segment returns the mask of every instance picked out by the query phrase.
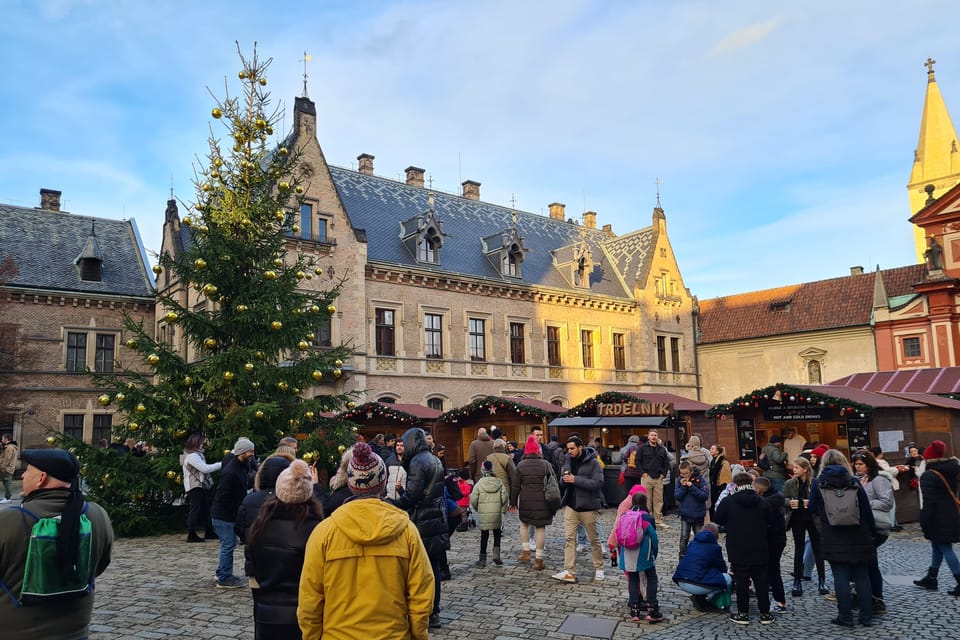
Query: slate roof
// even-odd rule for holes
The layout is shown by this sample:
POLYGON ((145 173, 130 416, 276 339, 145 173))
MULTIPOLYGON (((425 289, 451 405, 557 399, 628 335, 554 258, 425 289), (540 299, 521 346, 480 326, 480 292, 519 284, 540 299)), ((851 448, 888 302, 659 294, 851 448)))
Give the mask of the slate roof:
POLYGON ((11 257, 19 272, 5 284, 10 287, 153 298, 152 280, 146 266, 141 242, 133 220, 126 221, 75 215, 68 213, 0 204, 0 261, 11 257), (76 262, 83 252, 98 251, 102 260, 102 281, 85 281, 80 279, 80 270, 76 262), (92 227, 96 235, 95 243, 91 239, 92 227))
MULTIPOLYGON (((821 330, 870 325, 872 318, 875 272, 859 274, 700 301, 699 344, 708 344, 821 330), (789 308, 775 311, 771 306, 788 304, 789 308)), ((889 298, 913 293, 912 285, 921 282, 926 274, 926 265, 917 264, 880 271, 889 298)))
POLYGON ((400 240, 401 222, 428 210, 429 190, 331 165, 329 169, 353 227, 366 231, 369 261, 454 274, 507 283, 519 282, 531 286, 539 286, 632 300, 633 273, 622 274, 618 269, 635 267, 636 260, 626 255, 631 247, 650 247, 652 229, 613 239, 605 232, 527 212, 517 211, 517 227, 526 249, 520 278, 501 275, 484 253, 481 239, 512 227, 512 209, 440 192, 434 192, 434 210, 446 236, 440 249, 440 265, 418 263, 400 240), (589 247, 595 267, 591 275, 589 292, 574 287, 554 264, 553 251, 579 243, 582 237, 589 247), (617 259, 605 256, 604 244, 615 250, 617 259))

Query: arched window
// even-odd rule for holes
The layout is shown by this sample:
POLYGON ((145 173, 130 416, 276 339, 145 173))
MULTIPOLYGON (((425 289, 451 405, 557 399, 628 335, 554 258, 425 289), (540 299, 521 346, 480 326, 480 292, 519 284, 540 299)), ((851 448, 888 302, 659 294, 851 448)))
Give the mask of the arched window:
POLYGON ((421 239, 418 246, 418 260, 422 262, 436 263, 439 262, 439 242, 435 234, 429 234, 421 239))
POLYGON ((808 381, 809 384, 821 384, 822 376, 821 366, 819 362, 815 360, 810 360, 807 365, 808 381))
POLYGON ((427 399, 427 406, 432 409, 440 411, 443 411, 443 399, 435 397, 427 399))
POLYGON ((388 396, 378 397, 377 401, 384 404, 394 404, 396 403, 396 399, 392 397, 388 396))

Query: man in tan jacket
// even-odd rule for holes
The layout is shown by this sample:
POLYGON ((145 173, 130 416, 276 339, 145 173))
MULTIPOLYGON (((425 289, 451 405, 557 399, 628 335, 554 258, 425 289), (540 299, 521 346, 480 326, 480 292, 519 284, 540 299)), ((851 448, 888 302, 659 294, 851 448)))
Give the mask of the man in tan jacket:
POLYGON ((0 451, 0 480, 2 480, 5 495, 3 500, 0 500, 0 503, 9 503, 13 494, 11 493, 13 474, 15 470, 18 456, 18 448, 15 442, 11 441, 9 434, 4 434, 0 440, 2 447, 0 451))

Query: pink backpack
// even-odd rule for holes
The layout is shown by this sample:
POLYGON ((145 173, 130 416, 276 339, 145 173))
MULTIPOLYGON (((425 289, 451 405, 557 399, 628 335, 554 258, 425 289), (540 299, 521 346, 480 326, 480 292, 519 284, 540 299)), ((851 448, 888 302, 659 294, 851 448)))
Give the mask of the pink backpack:
POLYGON ((645 529, 649 524, 643 520, 644 511, 632 509, 623 513, 618 521, 616 529, 616 537, 618 544, 622 546, 626 549, 638 549, 644 541, 645 529))

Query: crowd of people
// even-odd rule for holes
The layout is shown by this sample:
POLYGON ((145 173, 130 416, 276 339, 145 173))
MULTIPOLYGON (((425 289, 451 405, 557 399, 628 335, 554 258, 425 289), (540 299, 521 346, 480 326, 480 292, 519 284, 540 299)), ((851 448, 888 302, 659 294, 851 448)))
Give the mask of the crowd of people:
MULTIPOLYGON (((656 430, 630 437, 620 454, 620 481, 626 491, 608 536, 603 534, 604 467, 613 462, 576 434, 544 441, 543 429, 534 426, 521 447, 482 427, 469 448, 466 468, 447 473, 442 447, 420 428, 411 428, 399 438, 379 436, 368 443, 360 440, 343 452, 337 471, 323 487, 316 467, 298 459, 298 440, 284 437, 275 451, 257 460, 255 443, 241 436, 221 462, 207 463, 199 434, 188 437, 181 458, 188 510, 186 543, 218 541, 217 587, 251 589, 256 639, 335 638, 362 624, 371 637, 428 638, 428 629, 441 626, 441 582, 452 578, 446 557, 454 534, 476 525, 480 534, 475 567, 503 564, 503 548, 513 539, 519 546, 518 564, 546 569, 546 527, 559 520, 564 534, 562 570, 548 575, 560 583, 577 584, 579 555, 588 549, 593 582, 605 580, 604 556, 628 578, 627 614, 632 621, 662 622, 657 565, 668 492, 675 504, 679 521, 676 570, 671 578, 699 611, 723 613, 735 624, 750 624, 752 598, 762 625, 790 609, 786 596, 801 598, 816 566, 818 594, 836 601, 838 627, 871 626, 886 609, 877 550, 897 527, 895 482, 914 482, 921 492, 920 526, 931 547, 930 567, 914 585, 936 591, 944 560, 957 583, 947 593, 960 597, 960 564, 952 546, 960 540, 959 463, 941 440, 911 452, 905 465, 889 466, 878 449, 854 450, 849 460, 841 451, 801 440, 790 428, 768 439, 759 464, 747 468, 730 462, 719 444, 705 449, 700 435, 692 435, 678 456, 664 447, 656 430), (786 585, 780 563, 790 532, 795 559, 786 585), (243 543, 243 576, 233 566, 237 542, 243 543), (830 564, 833 592, 826 582, 825 565, 830 564), (515 521, 517 538, 504 528, 515 521)), ((79 488, 79 463, 69 451, 24 450, 23 504, 0 511, 0 584, 9 597, 0 599, 0 623, 6 629, 44 629, 52 637, 83 637, 90 619, 95 578, 109 565, 113 531, 104 509, 85 500, 79 488), (30 569, 38 527, 57 518, 48 567, 30 569), (48 592, 69 593, 67 601, 47 599, 48 592)))

